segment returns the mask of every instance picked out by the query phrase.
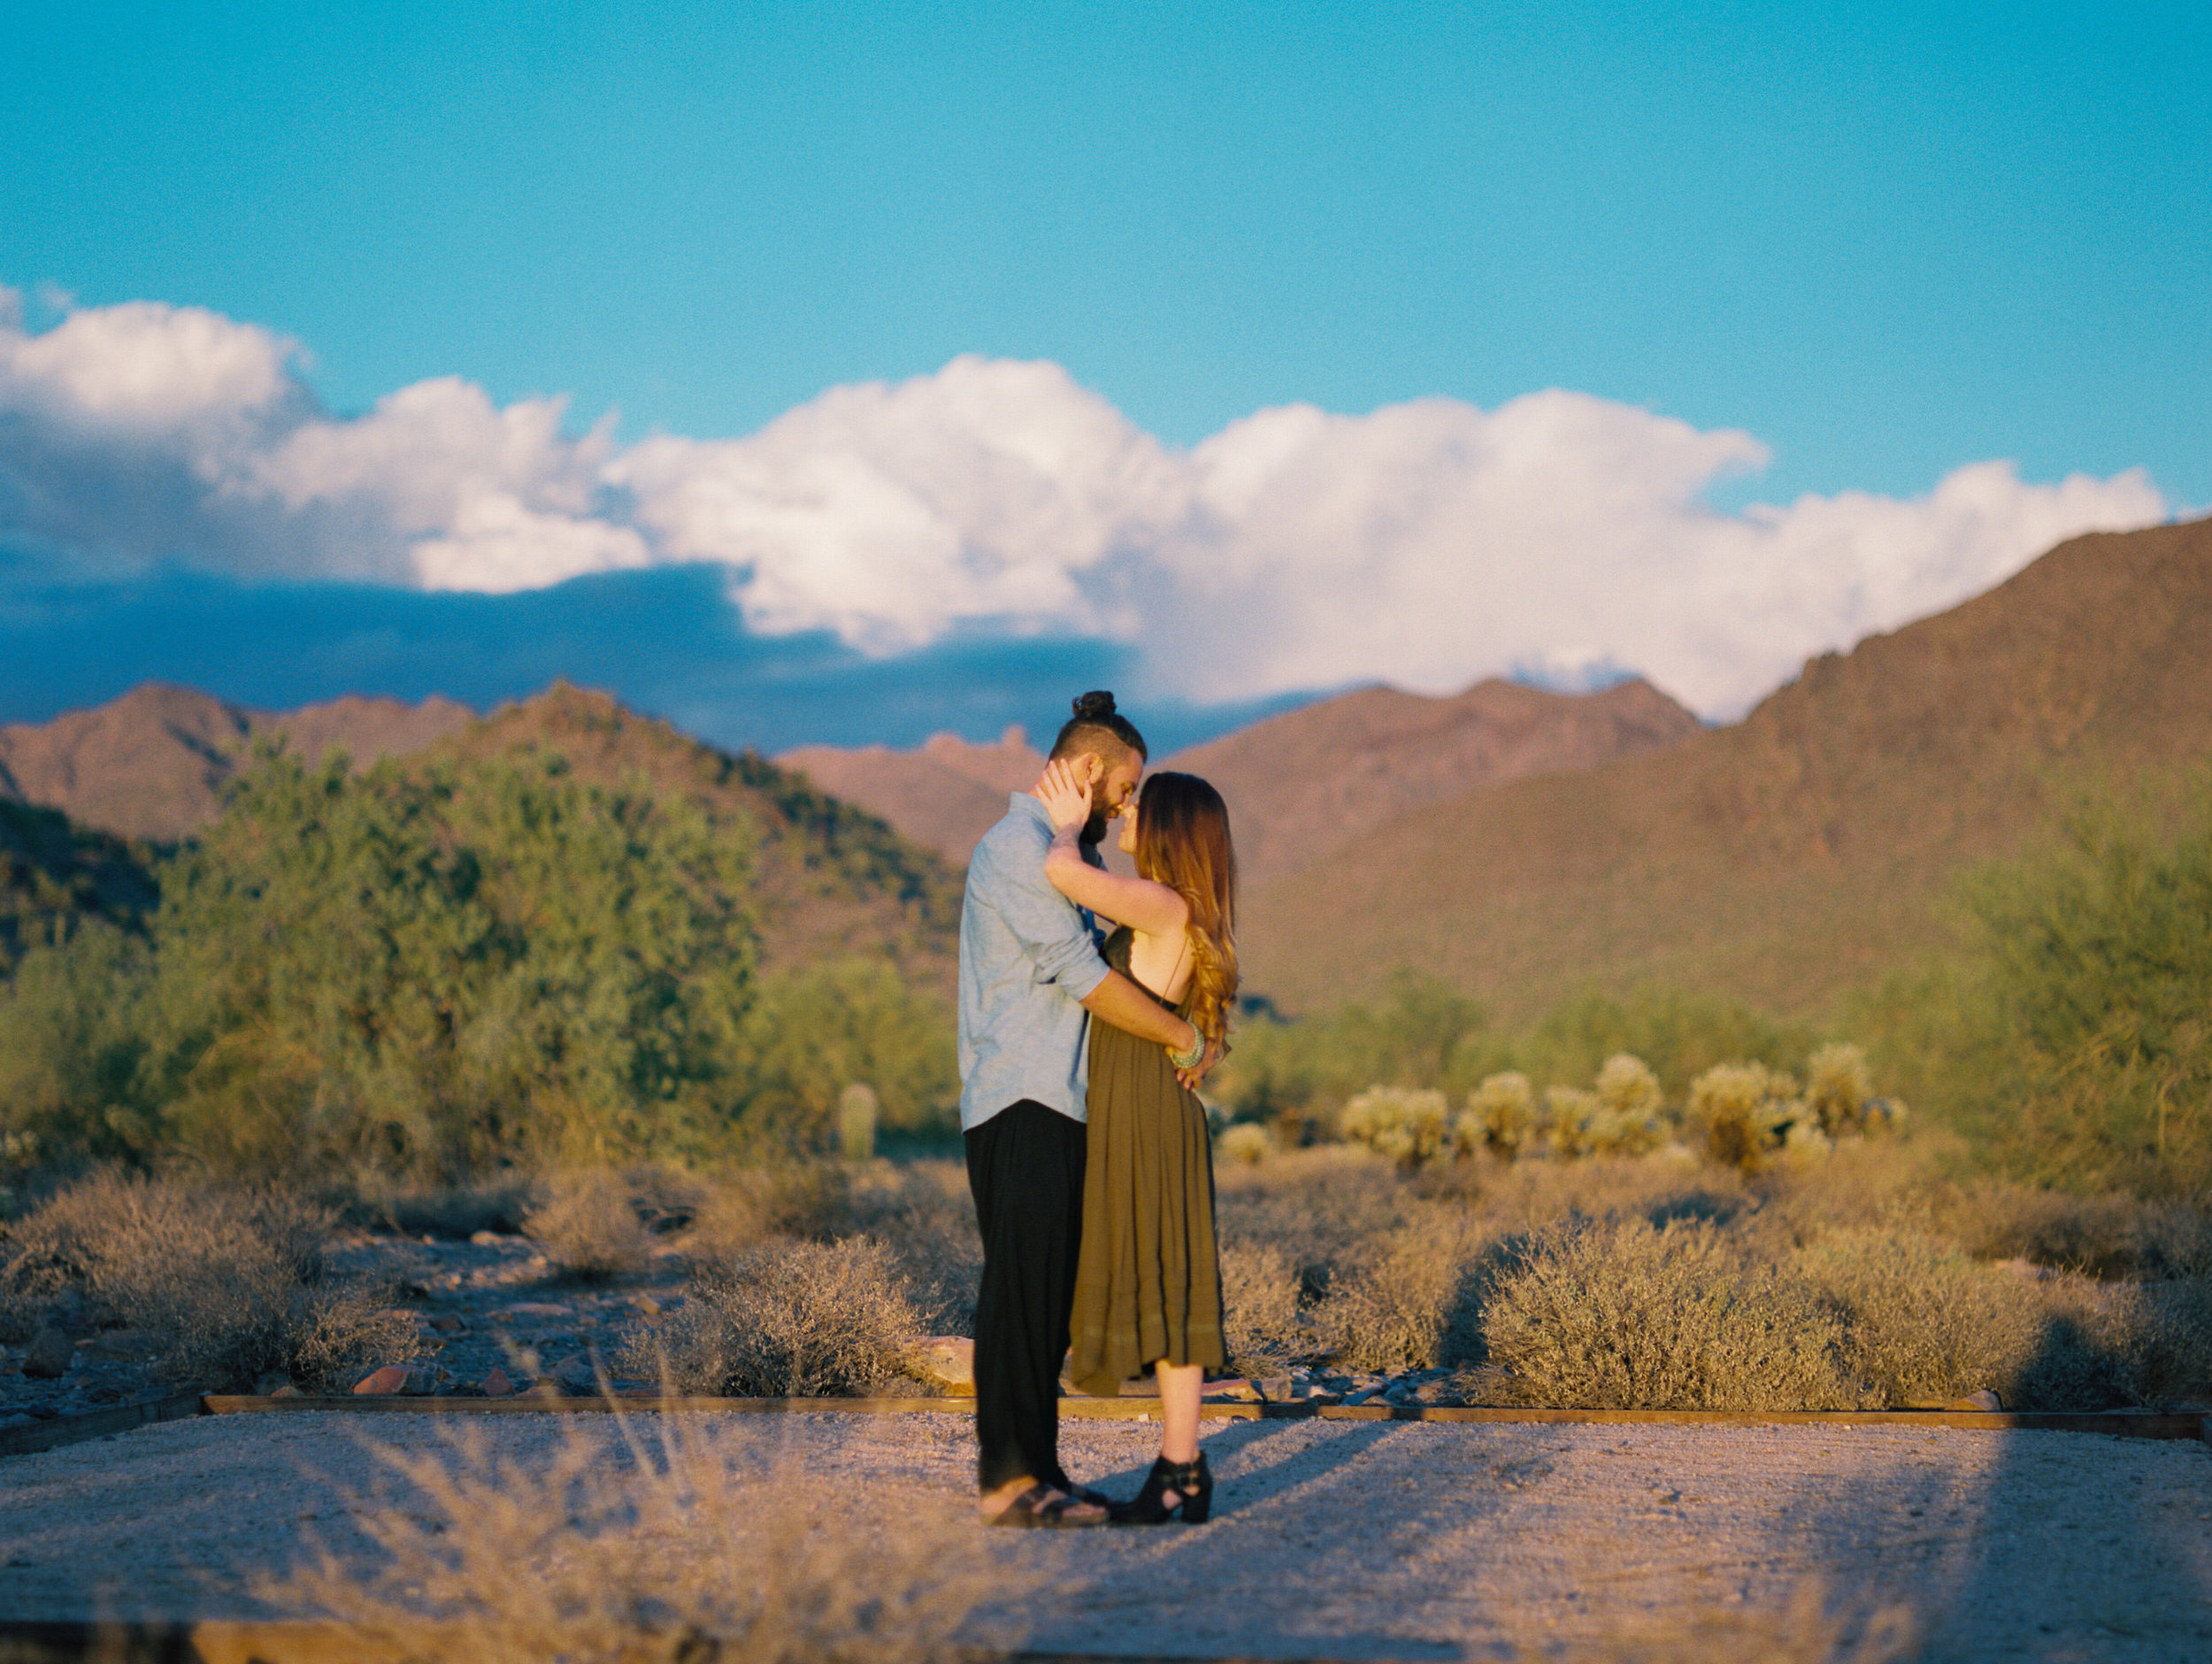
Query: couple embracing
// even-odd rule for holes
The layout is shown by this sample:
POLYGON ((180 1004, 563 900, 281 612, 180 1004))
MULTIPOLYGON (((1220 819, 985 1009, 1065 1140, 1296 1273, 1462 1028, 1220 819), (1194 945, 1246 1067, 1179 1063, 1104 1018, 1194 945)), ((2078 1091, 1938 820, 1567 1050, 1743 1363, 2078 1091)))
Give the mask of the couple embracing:
POLYGON ((1211 786, 1188 774, 1144 775, 1147 746, 1108 693, 1085 694, 1056 738, 1046 772, 978 845, 969 868, 959 942, 959 1054, 964 1151, 986 1255, 976 1314, 975 1365, 981 1513, 991 1524, 1056 1527, 1205 1520, 1213 1488, 1196 1434, 1204 1371, 1225 1365, 1210 1132, 1194 1089, 1225 1051, 1226 1013, 1238 983, 1233 931, 1234 864, 1225 807, 1211 786), (1085 1392, 1112 1396, 1125 1378, 1150 1370, 1158 1381, 1163 1451, 1138 1497, 1118 1503, 1070 1480, 1057 1455, 1059 1378, 1064 1356, 1071 1376, 1085 1392), (1097 848, 1115 819, 1139 877, 1108 872, 1097 848))

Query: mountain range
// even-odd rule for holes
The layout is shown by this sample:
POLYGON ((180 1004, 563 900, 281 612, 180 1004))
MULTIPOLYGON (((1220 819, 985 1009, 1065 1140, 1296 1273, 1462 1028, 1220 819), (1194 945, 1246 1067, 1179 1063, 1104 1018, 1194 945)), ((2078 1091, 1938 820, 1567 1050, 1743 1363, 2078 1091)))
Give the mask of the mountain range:
POLYGON ((2047 839, 2059 812, 2212 757, 2212 519, 2070 540, 1995 588, 1950 610, 1815 661, 1738 724, 1599 766, 1490 785, 1387 821, 1294 878, 1253 886, 1240 945, 1271 993, 1292 1009, 1318 1008, 1378 986, 1394 965, 1415 965, 1481 995, 1504 1018, 1526 1018, 1574 989, 1659 983, 1735 994, 1771 1011, 1813 1014, 1950 935, 1948 900, 1961 869, 2047 839))
MULTIPOLYGON (((1486 681, 1446 700, 1372 687, 1311 704, 1158 762, 1213 778, 1232 805, 1245 878, 1240 947, 1248 987, 1295 1011, 1377 990, 1401 964, 1441 976, 1520 1021, 1573 991, 1655 982, 1737 995, 1774 1012, 1811 1014, 1947 938, 1947 898, 1962 869, 2032 843, 2078 796, 2212 758, 2212 520, 2062 543, 1999 587, 1938 616, 1816 659, 1737 725, 1711 729, 1641 681, 1576 696, 1486 681)), ((215 814, 222 784, 256 739, 281 735, 307 753, 465 756, 524 746, 559 748, 585 778, 612 783, 638 772, 759 825, 770 958, 887 950, 926 980, 949 986, 960 863, 1043 760, 1018 729, 986 746, 940 735, 916 752, 812 748, 771 761, 714 749, 594 694, 561 686, 480 719, 453 703, 347 700, 282 715, 247 711, 183 688, 148 687, 45 725, 0 728, 0 875, 19 917, 132 907, 143 840, 175 840, 215 814)))
MULTIPOLYGON (((1674 743, 1701 731, 1696 717, 1640 679, 1586 695, 1566 695, 1491 679, 1452 697, 1431 698, 1379 686, 1365 687, 1272 717, 1155 762, 1155 768, 1196 773, 1217 786, 1230 809, 1241 878, 1253 885, 1294 873, 1400 814, 1492 783, 1542 773, 1584 769, 1674 743)), ((1005 813, 1007 794, 1034 784, 1046 759, 1015 726, 991 747, 940 733, 915 751, 811 747, 780 754, 778 764, 803 771, 826 791, 871 809, 910 837, 962 865, 984 832, 1005 813)))
POLYGON ((287 714, 254 712, 187 688, 149 684, 96 709, 69 714, 48 725, 0 728, 0 968, 16 942, 72 909, 124 918, 153 899, 150 866, 159 849, 216 817, 223 783, 250 759, 254 741, 280 736, 311 758, 338 746, 359 765, 388 755, 428 763, 534 750, 557 751, 582 781, 613 787, 641 776, 660 788, 687 795, 724 821, 742 817, 752 828, 764 962, 773 966, 845 953, 890 953, 914 980, 950 990, 959 893, 957 873, 870 813, 823 794, 803 777, 749 753, 730 755, 625 709, 606 694, 561 685, 481 718, 456 702, 345 699, 287 714))

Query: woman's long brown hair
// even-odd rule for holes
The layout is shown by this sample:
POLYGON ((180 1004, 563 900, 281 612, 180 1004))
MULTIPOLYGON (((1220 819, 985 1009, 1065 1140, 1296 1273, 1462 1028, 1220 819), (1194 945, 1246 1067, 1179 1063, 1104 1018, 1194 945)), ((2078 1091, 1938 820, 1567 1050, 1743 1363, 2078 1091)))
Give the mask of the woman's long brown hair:
POLYGON ((1171 886, 1186 900, 1190 913, 1185 932, 1195 962, 1190 990, 1190 1021, 1211 1040, 1225 1034, 1227 1012, 1240 983, 1234 935, 1235 860, 1226 807, 1217 790, 1202 778, 1184 773, 1161 772, 1145 778, 1139 800, 1135 865, 1140 877, 1171 886))

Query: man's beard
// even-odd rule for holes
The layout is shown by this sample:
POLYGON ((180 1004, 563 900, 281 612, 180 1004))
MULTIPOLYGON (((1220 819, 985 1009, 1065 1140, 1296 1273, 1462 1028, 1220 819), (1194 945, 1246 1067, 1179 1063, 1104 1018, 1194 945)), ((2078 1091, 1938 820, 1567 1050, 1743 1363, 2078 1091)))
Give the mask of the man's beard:
POLYGON ((1079 836, 1080 845, 1094 849, 1104 841, 1110 822, 1110 811, 1094 805, 1091 814, 1079 836))

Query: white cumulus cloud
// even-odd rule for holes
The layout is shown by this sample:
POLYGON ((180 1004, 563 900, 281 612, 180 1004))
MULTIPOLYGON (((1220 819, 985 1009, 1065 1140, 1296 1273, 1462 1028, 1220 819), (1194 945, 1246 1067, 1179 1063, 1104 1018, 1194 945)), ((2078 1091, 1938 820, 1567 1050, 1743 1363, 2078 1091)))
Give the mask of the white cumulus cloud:
POLYGON ((449 377, 401 388, 349 419, 323 412, 300 377, 293 342, 206 311, 149 303, 77 311, 39 334, 0 290, 0 541, 36 552, 58 574, 97 575, 171 559, 252 576, 322 577, 501 593, 666 561, 718 563, 750 627, 766 633, 825 629, 869 653, 901 652, 963 630, 1102 634, 1138 647, 1157 692, 1213 700, 1375 679, 1431 693, 1530 665, 1566 681, 1633 666, 1708 716, 1733 716, 1816 653, 1955 603, 2074 533, 2157 522, 2170 508, 2142 471, 2037 484, 2000 461, 1967 464, 1909 499, 1848 492, 1722 513, 1704 501, 1713 483, 1765 465, 1762 443, 1571 391, 1536 392, 1492 410, 1424 398, 1354 417, 1298 405, 1255 412, 1187 450, 1163 445, 1055 364, 964 358, 908 382, 835 387, 741 440, 656 436, 623 448, 607 422, 572 437, 557 399, 495 405, 480 387, 449 377))

